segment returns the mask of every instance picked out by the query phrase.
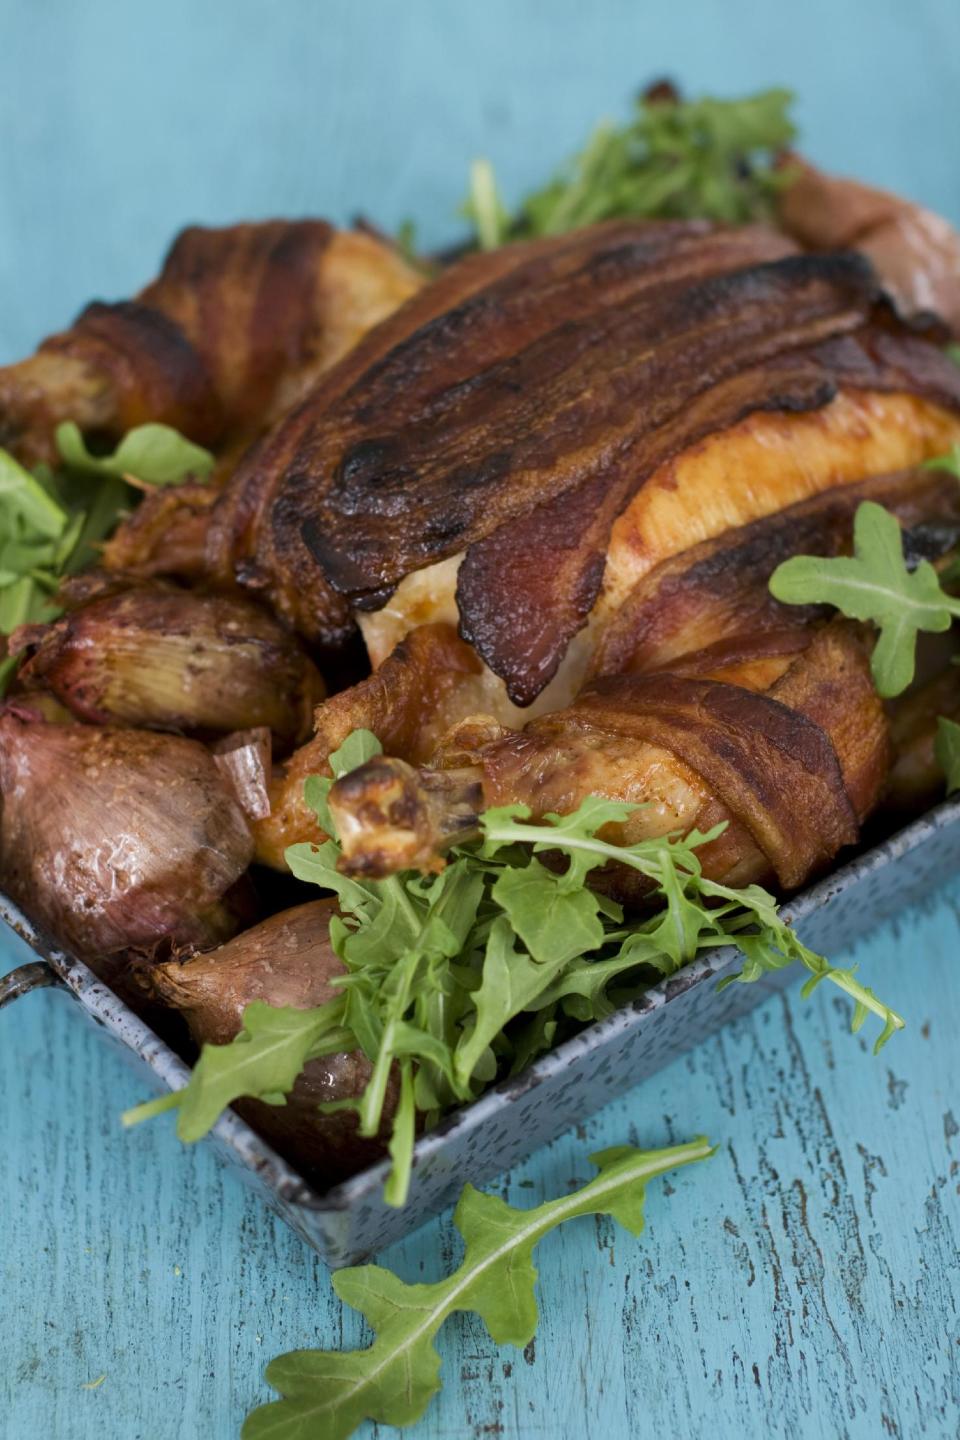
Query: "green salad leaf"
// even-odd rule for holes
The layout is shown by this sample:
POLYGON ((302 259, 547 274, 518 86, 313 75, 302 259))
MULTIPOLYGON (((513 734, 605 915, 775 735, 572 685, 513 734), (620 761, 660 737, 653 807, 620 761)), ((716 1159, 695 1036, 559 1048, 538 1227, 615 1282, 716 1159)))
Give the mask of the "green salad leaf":
POLYGON ((56 443, 65 464, 76 471, 125 479, 129 477, 151 486, 165 486, 180 483, 189 476, 204 479, 214 467, 215 459, 211 452, 191 442, 170 426, 159 423, 147 423, 129 430, 111 455, 97 456, 89 451, 79 427, 74 422, 63 422, 56 429, 56 443))
MULTIPOLYGON (((51 619, 58 613, 52 599, 63 575, 75 572, 93 560, 96 546, 116 523, 125 488, 118 480, 78 477, 75 485, 42 465, 30 473, 8 453, 0 449, 0 636, 10 635, 19 625, 51 619)), ((0 659, 0 695, 17 665, 16 656, 0 659)))
MULTIPOLYGON (((960 444, 955 442, 945 454, 934 457, 924 463, 924 468, 948 471, 960 480, 960 444)), ((960 363, 960 347, 954 347, 958 353, 958 363, 960 363)))
MULTIPOLYGON (((58 426, 56 438, 64 466, 56 471, 40 464, 31 473, 6 451, 0 449, 0 637, 9 635, 21 624, 53 620, 59 612, 53 600, 62 578, 96 562, 99 544, 112 532, 130 502, 130 481, 151 485, 174 484, 189 475, 207 476, 214 462, 213 456, 164 425, 148 424, 129 431, 111 457, 91 456, 78 427, 70 421, 58 426)), ((17 666, 17 657, 0 658, 0 695, 17 666)))
POLYGON ((946 717, 939 717, 935 746, 936 758, 946 777, 947 794, 960 790, 960 724, 946 717))
POLYGON ((27 531, 42 539, 55 540, 61 537, 65 524, 64 511, 41 480, 23 467, 8 452, 0 450, 0 514, 6 522, 16 521, 27 531))
POLYGON ((266 1369, 266 1379, 284 1398, 253 1410, 243 1426, 242 1440, 303 1440, 309 1436, 346 1440, 366 1419, 390 1426, 410 1425, 422 1415, 440 1386, 440 1357, 433 1342, 442 1324, 457 1311, 471 1311, 480 1317, 494 1342, 524 1347, 533 1337, 538 1323, 533 1252, 539 1241, 564 1221, 586 1215, 608 1215, 635 1237, 643 1231, 645 1191, 650 1179, 707 1158, 715 1152, 703 1137, 655 1152, 628 1146, 612 1148, 590 1157, 599 1174, 580 1189, 530 1209, 516 1209, 498 1197, 465 1185, 453 1219, 466 1245, 461 1265, 447 1278, 431 1283, 407 1284, 386 1268, 370 1264, 337 1271, 332 1286, 341 1300, 362 1314, 376 1335, 367 1349, 349 1352, 300 1350, 276 1358, 266 1369))
MULTIPOLYGON (((336 983, 342 995, 313 1011, 273 1011, 261 1003, 247 1008, 241 1033, 229 1045, 206 1046, 186 1088, 127 1114, 129 1124, 171 1107, 178 1110, 178 1132, 185 1141, 200 1138, 232 1101, 245 1095, 277 1103, 310 1058, 359 1046, 373 1066, 370 1081, 356 1105, 362 1135, 380 1133, 391 1073, 400 1079, 400 1104, 393 1118, 386 1200, 401 1205, 406 1197, 418 1111, 430 1123, 448 1108, 473 1098, 500 1073, 514 1072, 579 1023, 608 1015, 622 999, 639 994, 710 947, 735 945, 744 958, 737 980, 746 983, 795 962, 810 971, 806 991, 827 980, 852 999, 854 1029, 871 1013, 881 1021, 877 1050, 904 1022, 849 970, 835 967, 802 943, 779 915, 774 898, 758 885, 736 890, 703 877, 697 850, 723 831, 664 837, 622 847, 598 838, 603 825, 626 819, 633 807, 591 796, 572 814, 533 820, 523 805, 491 809, 481 818, 482 838, 455 851, 441 874, 406 873, 375 881, 340 874, 338 841, 291 846, 286 857, 294 876, 337 894, 340 912, 330 923, 330 939, 346 970, 336 983), (620 906, 583 885, 590 870, 615 861, 644 875, 660 908, 627 925, 620 906)), ((380 751, 369 732, 356 732, 330 759, 335 779, 380 751)), ((306 783, 307 802, 329 830, 328 778, 313 777, 306 783)))
POLYGON ((773 89, 740 99, 724 100, 708 97, 685 102, 668 93, 640 97, 632 118, 625 125, 601 124, 586 146, 552 182, 527 196, 512 219, 499 196, 490 161, 475 161, 471 169, 469 195, 461 210, 472 222, 480 248, 493 249, 508 239, 555 235, 610 218, 707 218, 732 224, 770 217, 777 194, 792 180, 791 170, 777 167, 776 160, 793 139, 796 132, 788 113, 793 98, 787 90, 773 89))
POLYGON ((462 208, 465 217, 470 219, 474 226, 479 247, 484 250, 496 249, 508 239, 511 226, 511 218, 500 196, 493 166, 487 158, 478 158, 472 162, 470 169, 468 197, 462 208))
POLYGON ((914 679, 916 640, 920 631, 945 632, 960 613, 960 600, 944 592, 933 565, 922 559, 913 571, 908 570, 903 553, 901 528, 894 515, 873 501, 861 502, 854 518, 854 556, 834 558, 795 556, 782 563, 771 576, 770 589, 775 598, 787 604, 831 604, 849 618, 872 622, 881 632, 871 658, 871 669, 879 694, 886 698, 902 693, 914 679))

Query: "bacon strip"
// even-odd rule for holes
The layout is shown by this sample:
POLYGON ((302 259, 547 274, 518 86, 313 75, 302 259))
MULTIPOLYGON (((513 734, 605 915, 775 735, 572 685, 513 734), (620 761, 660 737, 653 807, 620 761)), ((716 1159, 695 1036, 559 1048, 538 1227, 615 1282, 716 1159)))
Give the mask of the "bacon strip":
POLYGON ((775 869, 781 884, 790 889, 832 858, 843 845, 855 842, 858 830, 835 751, 821 728, 798 712, 769 697, 717 682, 669 676, 602 679, 580 698, 569 721, 664 746, 704 778, 726 807, 746 826, 775 869))
POLYGON ((539 506, 470 547, 459 571, 457 593, 462 630, 491 669, 505 679, 511 700, 522 705, 532 701, 557 670, 571 638, 581 628, 600 590, 607 539, 613 522, 652 473, 684 449, 760 410, 797 411, 817 409, 832 400, 843 386, 872 391, 916 391, 960 410, 960 371, 933 346, 913 336, 889 335, 877 326, 805 350, 793 351, 717 384, 695 398, 668 423, 637 438, 625 458, 557 500, 539 506), (559 564, 554 538, 559 529, 567 541, 559 564), (509 576, 507 587, 498 577, 509 576))
MULTIPOLYGON (((599 308, 614 310, 642 288, 685 276, 700 266, 704 238, 710 236, 716 268, 731 268, 794 253, 793 243, 775 232, 753 227, 717 234, 703 221, 656 225, 617 221, 573 235, 507 246, 490 253, 469 256, 444 272, 356 345, 238 470, 215 514, 208 552, 211 568, 225 579, 239 578, 261 590, 300 632, 325 644, 337 642, 350 622, 347 599, 332 589, 314 556, 323 549, 327 522, 318 513, 340 455, 350 448, 353 473, 391 469, 377 437, 386 422, 401 436, 412 426, 442 425, 496 367, 509 362, 516 350, 599 308)), ((363 527, 379 529, 381 543, 390 549, 395 522, 380 479, 361 506, 367 516, 363 527)), ((442 531, 454 538, 455 527, 442 506, 429 509, 423 500, 416 526, 442 549, 442 531)), ((389 594, 376 580, 374 592, 348 596, 360 605, 377 605, 389 594)))
MULTIPOLYGON (((645 256, 634 294, 615 305, 605 289, 584 314, 566 302, 549 314, 550 327, 532 338, 502 318, 498 330, 502 349, 511 346, 463 385, 449 386, 445 371, 433 377, 438 389, 423 412, 409 417, 375 407, 378 386, 360 382, 322 425, 324 468, 331 478, 315 517, 305 517, 305 536, 336 587, 358 599, 396 583, 408 570, 432 563, 491 533, 498 526, 570 490, 599 471, 609 472, 637 443, 675 421, 696 397, 775 356, 859 327, 876 301, 875 279, 865 262, 854 256, 819 258, 796 256, 732 269, 726 248, 718 262, 710 235, 699 235, 699 271, 675 277, 670 260, 645 256)), ((677 442, 693 439, 685 428, 677 442)))
MULTIPOLYGON (((456 591, 462 632, 520 705, 530 703, 548 682, 597 597, 611 525, 653 472, 690 446, 757 410, 816 410, 828 404, 842 386, 919 394, 960 412, 960 372, 925 335, 914 334, 889 311, 868 262, 855 255, 798 256, 780 234, 757 227, 725 232, 701 223, 621 222, 456 266, 367 340, 273 437, 241 485, 248 495, 245 551, 270 594, 283 593, 292 569, 298 595, 316 595, 319 615, 330 609, 330 586, 355 608, 379 608, 404 575, 466 550, 456 591)), ((298 625, 307 606, 291 598, 299 613, 284 612, 298 625)))

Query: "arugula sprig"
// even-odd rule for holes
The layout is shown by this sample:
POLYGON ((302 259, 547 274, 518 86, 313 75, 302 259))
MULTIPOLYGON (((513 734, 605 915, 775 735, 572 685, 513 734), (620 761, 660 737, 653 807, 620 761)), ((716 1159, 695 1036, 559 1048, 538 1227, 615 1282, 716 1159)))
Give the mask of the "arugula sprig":
MULTIPOLYGON (((340 912, 330 923, 330 939, 345 968, 337 998, 314 1010, 273 1009, 261 1002, 246 1007, 241 1033, 227 1046, 206 1046, 185 1088, 127 1113, 126 1124, 175 1108, 179 1136, 188 1142, 202 1137, 231 1102, 245 1095, 280 1104, 307 1061, 339 1049, 360 1047, 372 1065, 372 1075, 356 1107, 361 1135, 373 1136, 388 1128, 392 1166, 385 1193, 389 1204, 403 1204, 408 1187, 418 1113, 429 1125, 444 1111, 475 1096, 499 1074, 514 1071, 550 1046, 564 1025, 604 1017, 627 995, 637 995, 705 950, 733 944, 745 959, 736 980, 746 983, 795 962, 811 972, 804 993, 826 980, 852 998, 854 1030, 872 1013, 882 1024, 877 1051, 904 1021, 848 970, 835 967, 804 945, 779 915, 773 896, 758 886, 734 889, 704 877, 698 851, 724 828, 618 846, 598 836, 603 826, 624 821, 635 807, 591 796, 572 815, 548 815, 535 824, 522 805, 491 809, 481 817, 482 839, 455 852, 440 875, 403 874, 376 881, 344 876, 336 869, 341 850, 336 840, 292 846, 285 855, 294 876, 337 894, 340 912), (626 865, 644 876, 659 907, 639 922, 626 924, 621 906, 583 883, 593 869, 610 864, 626 865), (398 1082, 399 1102, 391 1120, 385 1107, 392 1074, 398 1082)), ((375 737, 363 731, 354 733, 330 761, 334 779, 381 751, 375 737)), ((333 834, 327 798, 332 778, 311 777, 304 793, 322 828, 333 834)))
MULTIPOLYGON (((901 528, 895 516, 874 501, 861 502, 854 518, 854 555, 834 558, 795 556, 782 563, 772 574, 769 588, 776 599, 788 604, 831 604, 849 618, 874 623, 880 633, 871 657, 871 671, 879 694, 886 699, 901 694, 914 679, 917 635, 922 631, 945 632, 960 614, 960 600, 943 590, 936 571, 929 561, 921 560, 913 571, 908 569, 904 558, 901 528)), ((949 458, 936 464, 946 466, 954 463, 949 458)))
POLYGON ((300 1350, 276 1358, 266 1369, 266 1379, 284 1398, 254 1409, 243 1426, 242 1440, 299 1440, 308 1435, 345 1440, 367 1419, 396 1427, 416 1422, 440 1387, 440 1358, 433 1341, 444 1322, 457 1311, 472 1311, 480 1317, 495 1343, 523 1347, 533 1338, 538 1321, 533 1250, 548 1233, 567 1220, 586 1215, 609 1215, 635 1237, 643 1231, 645 1191, 650 1179, 710 1157, 715 1152, 704 1137, 654 1152, 627 1146, 611 1148, 590 1157, 599 1174, 576 1191, 529 1209, 514 1208, 498 1197, 465 1185, 453 1219, 465 1243, 463 1261, 449 1277, 430 1283, 408 1284, 384 1267, 369 1265, 340 1270, 332 1277, 333 1288, 340 1299, 362 1314, 376 1335, 367 1349, 348 1352, 300 1350))
MULTIPOLYGON (((130 430, 111 456, 95 457, 89 452, 77 425, 64 421, 55 434, 64 466, 56 471, 42 465, 30 472, 5 451, 0 449, 0 636, 8 635, 21 624, 52 619, 58 614, 52 600, 62 578, 95 561, 98 544, 109 535, 127 508, 130 483, 143 487, 178 483, 188 476, 206 477, 214 462, 213 456, 165 425, 149 424, 130 430)), ((0 660, 0 695, 17 665, 16 656, 0 660)))
POLYGON ((152 422, 133 428, 125 435, 111 454, 97 455, 90 452, 78 426, 72 422, 63 422, 57 427, 56 440, 59 452, 66 466, 77 472, 137 481, 152 488, 179 484, 189 476, 198 479, 205 479, 216 464, 211 452, 192 442, 168 425, 152 422))
POLYGON ((471 169, 469 194, 462 211, 473 223, 480 248, 493 249, 508 239, 555 235, 610 218, 706 218, 733 224, 771 216, 777 194, 793 179, 790 170, 776 167, 776 158, 794 138, 795 130, 788 113, 793 98, 787 90, 774 89, 740 99, 724 100, 707 97, 689 102, 663 95, 640 97, 632 120, 624 125, 601 124, 585 147, 551 183, 527 196, 512 219, 499 195, 490 161, 475 161, 471 169))
POLYGON ((960 789, 960 724, 946 717, 939 717, 935 744, 935 753, 937 761, 946 776, 946 789, 948 795, 960 789))

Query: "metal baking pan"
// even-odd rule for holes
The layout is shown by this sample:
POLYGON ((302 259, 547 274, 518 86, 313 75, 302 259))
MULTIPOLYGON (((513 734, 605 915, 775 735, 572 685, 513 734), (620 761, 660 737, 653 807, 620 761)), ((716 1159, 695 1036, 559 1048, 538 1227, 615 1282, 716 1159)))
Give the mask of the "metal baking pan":
MULTIPOLYGON (((416 1228, 455 1199, 466 1175, 478 1186, 524 1157, 798 977, 795 966, 754 983, 717 989, 717 980, 738 967, 737 951, 727 947, 709 952, 604 1021, 593 1024, 512 1078, 452 1115, 417 1143, 409 1201, 401 1211, 388 1208, 382 1199, 385 1163, 373 1166, 324 1194, 311 1187, 232 1112, 221 1118, 210 1137, 219 1152, 332 1268, 362 1261, 416 1228)), ((878 923, 929 894, 938 883, 960 868, 960 798, 943 803, 796 896, 783 910, 807 944, 831 957, 878 923)), ((80 962, 52 944, 1 894, 0 917, 31 945, 39 959, 0 979, 0 1007, 42 985, 58 985, 73 993, 87 1017, 153 1074, 155 1087, 180 1088, 189 1073, 183 1061, 80 962)))

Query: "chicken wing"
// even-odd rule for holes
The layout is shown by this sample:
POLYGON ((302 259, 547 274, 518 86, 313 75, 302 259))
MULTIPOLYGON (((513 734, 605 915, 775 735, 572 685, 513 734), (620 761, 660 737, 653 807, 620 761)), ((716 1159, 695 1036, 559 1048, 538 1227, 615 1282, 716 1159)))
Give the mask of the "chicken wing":
MULTIPOLYGON (((766 694, 739 684, 692 674, 614 677, 597 681, 567 709, 493 738, 481 725, 475 752, 461 729, 437 758, 454 761, 452 770, 419 771, 394 759, 375 759, 335 783, 329 801, 343 849, 345 871, 376 876, 407 867, 434 868, 445 847, 476 834, 477 807, 525 803, 534 816, 573 811, 588 795, 600 795, 640 806, 612 838, 620 844, 727 823, 722 836, 700 850, 705 874, 738 886, 775 877, 781 889, 795 889, 857 838, 860 822, 877 802, 887 773, 889 746, 886 717, 869 675, 869 645, 856 627, 839 621, 820 628, 766 694)), ((635 874, 619 867, 606 885, 623 901, 639 899, 635 874)))
POLYGON ((319 373, 339 359, 367 329, 385 317, 420 287, 421 277, 393 248, 362 232, 339 232, 323 221, 304 220, 243 224, 221 229, 190 228, 180 234, 166 257, 160 275, 132 301, 90 304, 68 330, 45 340, 33 357, 0 370, 0 441, 27 463, 56 459, 53 435, 57 422, 73 419, 83 430, 114 438, 143 421, 165 421, 200 443, 224 448, 252 438, 294 403, 319 373))

